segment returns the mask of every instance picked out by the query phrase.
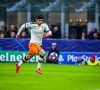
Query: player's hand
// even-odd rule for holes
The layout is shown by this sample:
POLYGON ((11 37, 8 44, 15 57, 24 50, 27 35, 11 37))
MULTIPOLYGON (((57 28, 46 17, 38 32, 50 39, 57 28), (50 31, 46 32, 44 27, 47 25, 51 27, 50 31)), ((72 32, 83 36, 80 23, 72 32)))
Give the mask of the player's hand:
POLYGON ((18 35, 16 35, 17 40, 20 36, 18 35))
POLYGON ((45 38, 51 36, 47 33, 43 33, 45 34, 43 35, 45 38))

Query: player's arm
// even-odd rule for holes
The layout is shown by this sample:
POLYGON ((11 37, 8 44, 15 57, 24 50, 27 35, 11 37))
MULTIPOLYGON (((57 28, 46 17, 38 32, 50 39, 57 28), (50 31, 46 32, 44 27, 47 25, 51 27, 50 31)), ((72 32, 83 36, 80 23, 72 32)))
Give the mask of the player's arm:
POLYGON ((24 24, 20 27, 16 36, 16 38, 20 38, 19 37, 22 31, 26 28, 30 28, 30 23, 26 23, 24 24))
POLYGON ((45 37, 53 36, 52 35, 52 33, 48 26, 47 27, 46 23, 44 28, 46 32, 45 37))

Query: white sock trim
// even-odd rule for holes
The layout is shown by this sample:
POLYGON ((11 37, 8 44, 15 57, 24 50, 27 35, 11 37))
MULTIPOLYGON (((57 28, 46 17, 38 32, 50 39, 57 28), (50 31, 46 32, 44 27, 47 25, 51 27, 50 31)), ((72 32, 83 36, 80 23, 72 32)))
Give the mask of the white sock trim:
POLYGON ((18 66, 21 66, 23 64, 22 59, 18 64, 18 66))
POLYGON ((37 68, 41 68, 42 63, 40 63, 38 62, 37 68))

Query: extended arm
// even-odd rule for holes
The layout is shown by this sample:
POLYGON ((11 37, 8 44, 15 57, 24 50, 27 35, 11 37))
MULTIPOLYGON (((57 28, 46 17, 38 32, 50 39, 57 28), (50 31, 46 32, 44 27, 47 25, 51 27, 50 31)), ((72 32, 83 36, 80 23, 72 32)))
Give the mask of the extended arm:
POLYGON ((21 35, 20 34, 23 30, 25 28, 25 24, 23 24, 19 29, 17 35, 21 35))
POLYGON ((16 38, 19 38, 20 34, 25 28, 29 28, 30 27, 30 23, 26 23, 24 24, 20 27, 16 36, 16 38))
POLYGON ((44 28, 46 32, 45 37, 53 36, 52 35, 52 33, 48 26, 45 24, 45 28, 44 28))

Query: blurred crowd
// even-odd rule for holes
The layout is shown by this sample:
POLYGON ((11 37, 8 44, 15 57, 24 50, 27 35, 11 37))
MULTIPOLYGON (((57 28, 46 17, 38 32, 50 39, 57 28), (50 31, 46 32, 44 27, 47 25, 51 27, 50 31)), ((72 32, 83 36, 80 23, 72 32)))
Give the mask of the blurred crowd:
MULTIPOLYGON (((13 25, 12 24, 8 30, 7 29, 3 24, 0 28, 0 38, 15 38, 18 30, 17 27, 16 27, 13 25)), ((29 34, 28 29, 24 29, 21 33, 21 38, 28 38, 29 36, 29 34)))
MULTIPOLYGON (((3 24, 0 28, 0 38, 15 38, 18 30, 18 28, 13 25, 12 24, 8 30, 3 24)), ((58 28, 59 27, 54 27, 52 31, 52 35, 53 34, 51 37, 47 37, 47 39, 52 38, 60 39, 61 37, 60 32, 58 28)), ((21 33, 20 37, 23 38, 29 38, 30 36, 30 30, 27 29, 29 28, 25 28, 21 33)), ((46 32, 45 31, 45 33, 46 33, 46 32)))
POLYGON ((81 37, 78 39, 99 39, 100 37, 99 38, 99 33, 98 33, 96 28, 94 27, 92 27, 91 32, 90 30, 89 34, 85 35, 87 34, 84 32, 82 32, 81 37))
MULTIPOLYGON (((84 40, 87 39, 91 40, 92 39, 96 40, 100 39, 100 33, 98 33, 96 28, 95 27, 91 27, 91 29, 89 33, 85 33, 88 32, 86 30, 80 33, 79 37, 78 38, 76 32, 75 34, 75 29, 73 29, 73 33, 71 35, 70 33, 69 39, 80 39, 84 40)), ((79 30, 79 32, 80 32, 80 31, 79 30)))
MULTIPOLYGON (((12 24, 8 30, 3 24, 0 28, 0 38, 15 38, 16 34, 17 34, 18 28, 13 25, 12 24)), ((73 33, 72 35, 69 35, 71 36, 67 38, 72 39, 83 39, 81 40, 88 39, 97 39, 97 41, 100 37, 99 38, 99 33, 98 33, 96 28, 94 27, 92 27, 90 32, 88 33, 90 34, 88 34, 84 32, 82 32, 79 38, 74 37, 73 33)), ((53 36, 49 37, 43 39, 51 39, 49 38, 57 39, 61 39, 61 30, 56 26, 52 28, 54 29, 50 30, 52 31, 52 35, 53 36)), ((30 36, 30 29, 29 31, 26 27, 21 33, 20 37, 23 38, 29 38, 30 36)))

